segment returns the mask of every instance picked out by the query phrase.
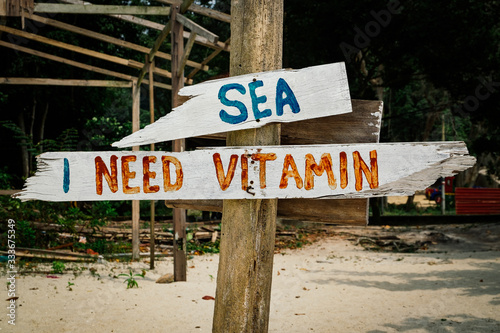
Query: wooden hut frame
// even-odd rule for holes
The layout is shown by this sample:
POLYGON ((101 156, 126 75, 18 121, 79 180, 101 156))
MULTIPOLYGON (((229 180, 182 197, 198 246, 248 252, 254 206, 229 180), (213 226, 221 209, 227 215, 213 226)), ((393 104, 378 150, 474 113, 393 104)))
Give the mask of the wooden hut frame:
MULTIPOLYGON (((132 88, 132 123, 133 131, 140 130, 139 115, 140 87, 142 83, 149 85, 150 114, 151 122, 154 122, 154 87, 171 90, 173 106, 182 104, 177 92, 185 84, 193 84, 193 78, 200 70, 207 71, 209 62, 222 51, 229 52, 229 39, 225 42, 218 41, 219 37, 182 15, 188 10, 230 24, 230 15, 194 4, 192 0, 155 0, 167 6, 131 6, 97 5, 78 0, 60 0, 61 3, 36 3, 32 0, 0 0, 0 17, 8 16, 21 17, 24 29, 25 18, 47 25, 145 54, 145 62, 126 59, 55 40, 36 34, 16 29, 0 24, 0 34, 4 32, 20 38, 28 39, 95 58, 138 70, 139 75, 135 76, 87 64, 19 45, 11 42, 0 41, 0 46, 115 78, 121 80, 90 80, 43 78, 0 77, 0 84, 21 85, 43 85, 132 88), (147 47, 39 15, 41 13, 95 15, 106 15, 150 29, 161 31, 152 47, 147 47), (200 63, 188 59, 194 43, 215 50, 200 63), (159 15, 170 16, 170 21, 165 25, 138 17, 133 15, 159 15), (170 33, 172 37, 171 55, 158 50, 170 33), (170 61, 172 72, 155 66, 155 57, 170 61), (171 85, 154 80, 153 74, 170 79, 171 85), (191 67, 190 73, 184 77, 185 67, 191 67), (184 37, 187 42, 184 48, 184 37)), ((176 281, 186 281, 186 263, 185 210, 181 208, 174 208, 174 234, 178 235, 174 243, 174 277, 176 281)), ((133 259, 139 259, 139 201, 132 201, 132 237, 133 259)), ((151 202, 151 243, 154 244, 154 202, 151 202)), ((178 150, 184 149, 184 140, 176 140, 173 147, 178 150)), ((152 247, 150 261, 154 269, 154 252, 152 247)), ((139 146, 132 149, 138 150, 139 146)))

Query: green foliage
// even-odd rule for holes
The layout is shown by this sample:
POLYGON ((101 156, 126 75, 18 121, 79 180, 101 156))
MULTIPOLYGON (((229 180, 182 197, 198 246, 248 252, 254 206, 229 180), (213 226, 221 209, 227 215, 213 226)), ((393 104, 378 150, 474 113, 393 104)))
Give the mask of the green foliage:
POLYGON ((132 270, 129 270, 129 274, 120 274, 117 276, 124 276, 128 278, 126 279, 125 279, 124 283, 127 283, 127 289, 134 288, 134 287, 138 288, 139 287, 137 282, 135 279, 135 277, 140 277, 144 278, 145 276, 145 271, 143 270, 141 274, 134 274, 132 270))
POLYGON ((0 189, 11 189, 11 183, 13 179, 13 177, 12 175, 8 173, 7 167, 0 167, 0 189))
POLYGON ((70 291, 74 290, 72 288, 72 286, 76 285, 75 284, 69 281, 68 280, 68 285, 65 287, 70 291))
POLYGON ((30 248, 36 247, 37 241, 36 233, 35 229, 31 227, 30 223, 24 220, 16 220, 16 237, 18 246, 30 248))
POLYGON ((189 253, 197 255, 201 255, 207 253, 219 253, 220 251, 220 242, 221 241, 217 240, 214 242, 200 242, 197 240, 192 239, 187 242, 186 249, 187 253, 189 253))
POLYGON ((41 149, 43 146, 43 151, 76 151, 79 138, 78 131, 73 128, 64 130, 56 139, 47 139, 40 141, 36 146, 39 150, 41 154, 41 149))
POLYGON ((13 121, 7 120, 0 122, 0 125, 6 129, 10 130, 13 134, 13 138, 17 140, 17 144, 26 148, 28 152, 32 157, 38 154, 39 152, 31 137, 30 137, 16 124, 13 121))
POLYGON ((52 265, 51 273, 58 274, 62 274, 66 268, 64 263, 59 261, 54 261, 53 260, 52 265))
MULTIPOLYGON (((442 215, 441 206, 434 206, 422 208, 415 204, 409 207, 405 204, 388 204, 387 208, 384 211, 384 215, 388 216, 411 215, 442 215)), ((447 203, 447 212, 451 214, 454 209, 450 200, 449 207, 447 203)))

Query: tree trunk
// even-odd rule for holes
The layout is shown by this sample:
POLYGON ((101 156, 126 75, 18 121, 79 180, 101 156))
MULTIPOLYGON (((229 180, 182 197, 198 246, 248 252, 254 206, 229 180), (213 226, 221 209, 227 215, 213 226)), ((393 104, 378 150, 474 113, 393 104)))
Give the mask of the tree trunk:
MULTIPOLYGON (((27 148, 28 142, 23 137, 20 144, 21 148, 22 170, 22 177, 26 179, 27 178, 29 177, 30 173, 30 158, 29 153, 27 148)), ((24 134, 26 137, 26 129, 24 117, 24 110, 18 114, 18 125, 21 130, 24 134)))
POLYGON ((40 153, 44 152, 43 142, 44 138, 44 135, 45 125, 48 113, 49 107, 49 105, 47 101, 46 106, 40 123, 39 132, 40 151, 40 153))

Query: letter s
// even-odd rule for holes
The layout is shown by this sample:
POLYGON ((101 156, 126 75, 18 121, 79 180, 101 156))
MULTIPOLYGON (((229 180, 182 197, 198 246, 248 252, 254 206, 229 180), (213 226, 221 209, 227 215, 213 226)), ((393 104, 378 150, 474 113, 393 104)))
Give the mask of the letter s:
POLYGON ((240 114, 235 116, 228 114, 225 110, 221 110, 219 114, 221 120, 227 123, 232 124, 237 124, 245 121, 248 117, 248 112, 246 106, 242 102, 235 100, 228 100, 226 96, 227 91, 232 90, 230 89, 235 89, 243 95, 247 92, 243 85, 235 83, 230 83, 232 84, 227 84, 221 87, 218 94, 218 97, 222 104, 228 106, 233 106, 239 109, 240 114))

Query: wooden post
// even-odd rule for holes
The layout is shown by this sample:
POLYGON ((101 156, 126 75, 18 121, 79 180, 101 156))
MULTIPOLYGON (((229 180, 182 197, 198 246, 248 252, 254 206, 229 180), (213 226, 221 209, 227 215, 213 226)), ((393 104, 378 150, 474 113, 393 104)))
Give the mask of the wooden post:
MULTIPOLYGON (((139 231, 140 209, 140 200, 133 200, 132 203, 132 260, 139 260, 140 256, 139 243, 139 231)), ((132 132, 137 132, 140 128, 140 87, 135 80, 132 87, 132 132)), ((139 151, 139 146, 135 146, 131 149, 134 151, 139 151)))
MULTIPOLYGON (((224 200, 220 260, 217 279, 217 286, 213 327, 213 332, 267 332, 268 328, 277 209, 277 199, 258 200, 224 200)), ((282 65, 283 0, 269 1, 247 0, 232 0, 231 5, 231 30, 232 42, 230 60, 230 76, 280 69, 282 65)), ((274 124, 260 128, 228 133, 227 145, 276 145, 280 143, 280 125, 274 124)))
MULTIPOLYGON (((178 95, 179 91, 184 85, 184 73, 178 73, 183 52, 183 27, 180 23, 176 21, 175 15, 180 11, 179 5, 173 5, 171 12, 171 20, 172 24, 171 35, 172 47, 171 51, 172 59, 171 63, 172 79, 172 108, 176 107, 182 104, 178 95)), ((186 270, 187 266, 186 249, 186 210, 181 208, 173 208, 174 237, 174 245, 173 249, 174 261, 174 281, 186 281, 186 270)), ((180 152, 185 150, 185 139, 173 141, 173 152, 180 152)))
MULTIPOLYGON (((154 269, 155 261, 155 202, 153 199, 150 203, 150 269, 154 269)), ((154 58, 152 62, 149 59, 149 55, 146 55, 146 61, 149 65, 149 95, 150 117, 150 123, 155 123, 154 106, 154 85, 151 83, 154 82, 154 77, 153 73, 155 64, 154 63, 154 58)), ((150 146, 150 150, 153 151, 155 150, 155 145, 153 142, 150 146)))

